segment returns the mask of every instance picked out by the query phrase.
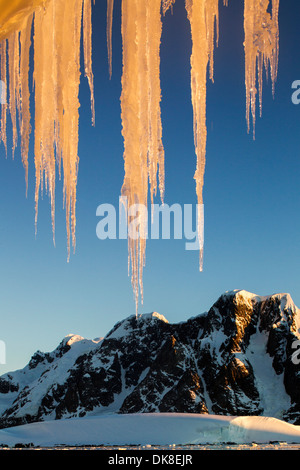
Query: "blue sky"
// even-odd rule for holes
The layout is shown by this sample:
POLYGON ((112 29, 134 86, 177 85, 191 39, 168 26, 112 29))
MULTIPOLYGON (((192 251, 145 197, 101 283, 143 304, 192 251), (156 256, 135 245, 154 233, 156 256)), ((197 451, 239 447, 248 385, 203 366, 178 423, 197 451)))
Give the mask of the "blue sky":
MULTIPOLYGON (((300 306, 299 274, 300 238, 300 107, 291 103, 292 81, 300 79, 299 38, 298 19, 300 15, 300 3, 295 0, 281 0, 279 17, 280 33, 279 73, 273 100, 270 83, 264 83, 262 119, 257 119, 255 142, 247 132, 245 117, 244 55, 243 46, 243 1, 230 0, 227 8, 220 6, 220 41, 215 53, 215 82, 208 84, 207 101, 207 160, 204 191, 205 225, 204 270, 200 274, 198 252, 185 250, 185 240, 148 240, 144 273, 144 303, 139 312, 159 311, 171 322, 181 321, 209 309, 213 302, 226 290, 243 289, 262 295, 284 292, 290 293, 296 305, 300 306)), ((0 164, 0 204, 1 216, 0 245, 1 254, 0 275, 1 294, 0 299, 1 330, 0 337, 6 343, 6 365, 0 365, 0 373, 25 366, 35 350, 50 351, 70 332, 91 339, 105 334, 118 321, 136 312, 127 265, 127 240, 100 241, 96 236, 96 210, 99 204, 106 203, 117 205, 124 176, 120 112, 121 68, 120 0, 116 0, 113 33, 113 78, 109 81, 106 45, 106 2, 98 0, 93 8, 93 54, 96 106, 96 127, 91 126, 88 86, 83 76, 80 92, 80 130, 76 252, 67 264, 65 221, 62 205, 62 184, 58 180, 56 194, 56 247, 52 242, 49 199, 46 195, 40 203, 37 238, 34 232, 34 200, 33 135, 31 141, 29 192, 26 200, 24 173, 18 149, 14 160, 1 149, 0 164)), ((194 179, 195 163, 189 66, 191 47, 190 31, 183 0, 177 0, 172 14, 168 13, 164 19, 161 53, 161 70, 163 141, 166 155, 166 203, 196 204, 194 179)))

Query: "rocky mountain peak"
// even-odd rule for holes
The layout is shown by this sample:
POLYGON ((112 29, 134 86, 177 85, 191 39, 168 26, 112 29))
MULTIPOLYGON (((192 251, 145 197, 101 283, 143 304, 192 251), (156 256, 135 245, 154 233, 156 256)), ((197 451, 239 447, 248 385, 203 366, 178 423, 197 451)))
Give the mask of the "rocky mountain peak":
POLYGON ((164 316, 156 312, 152 312, 152 313, 136 315, 132 315, 117 323, 112 329, 106 336, 106 339, 124 338, 128 335, 133 335, 137 333, 139 334, 143 333, 143 330, 154 326, 159 327, 161 322, 168 323, 164 316))

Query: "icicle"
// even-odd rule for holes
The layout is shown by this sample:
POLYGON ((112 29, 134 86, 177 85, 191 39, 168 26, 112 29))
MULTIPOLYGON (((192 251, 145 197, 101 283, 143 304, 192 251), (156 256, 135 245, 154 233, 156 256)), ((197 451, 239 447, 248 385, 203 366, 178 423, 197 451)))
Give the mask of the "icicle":
POLYGON ((108 53, 109 69, 109 73, 110 79, 112 76, 112 34, 113 16, 114 0, 107 0, 107 45, 108 53))
MULTIPOLYGON (((124 143, 124 152, 125 174, 123 186, 121 192, 123 197, 127 198, 129 209, 136 204, 141 205, 140 209, 147 208, 148 180, 150 184, 150 192, 152 201, 157 189, 157 172, 159 167, 159 186, 161 198, 163 198, 164 190, 164 153, 162 143, 162 134, 160 104, 161 97, 160 82, 160 63, 159 54, 162 28, 161 19, 161 0, 146 0, 142 3, 138 0, 123 0, 122 5, 123 70, 122 83, 121 109, 124 143)), ((137 313, 138 307, 139 292, 143 303, 143 283, 142 279, 145 257, 147 221, 143 210, 141 210, 138 219, 139 224, 137 233, 129 233, 128 241, 129 261, 131 268, 131 280, 133 288, 137 313)), ((128 210, 128 225, 132 224, 132 215, 128 210)))
POLYGON ((94 87, 94 79, 92 69, 92 29, 91 12, 92 14, 91 5, 91 0, 84 0, 83 17, 83 27, 84 53, 85 75, 88 80, 91 96, 91 104, 92 124, 95 125, 95 110, 94 87))
MULTIPOLYGON (((56 105, 56 89, 57 85, 56 66, 57 54, 55 50, 55 44, 56 8, 59 8, 60 1, 55 2, 50 2, 47 9, 38 9, 35 14, 34 35, 34 72, 35 94, 35 163, 36 179, 35 198, 36 216, 35 221, 37 230, 38 205, 40 189, 43 189, 43 182, 45 182, 46 189, 50 196, 51 208, 51 216, 53 232, 53 239, 55 232, 55 222, 54 218, 55 210, 55 180, 56 176, 55 165, 55 135, 56 105)), ((61 83, 62 88, 65 84, 61 83)))
MULTIPOLYGON (((218 29, 218 0, 186 0, 186 8, 191 26, 192 44, 191 67, 191 79, 192 101, 194 117, 194 138, 197 161, 195 176, 197 200, 199 206, 203 206, 203 190, 206 154, 206 142, 207 138, 206 119, 206 94, 207 72, 208 64, 210 68, 210 78, 213 79, 213 64, 214 34, 215 22, 218 29)), ((199 210, 198 217, 198 233, 199 241, 202 241, 203 225, 203 211, 199 210)), ((200 243, 200 272, 203 268, 203 243, 200 243)))
POLYGON ((0 44, 0 52, 1 70, 0 68, 1 77, 0 77, 5 86, 5 96, 3 96, 3 102, 0 107, 1 109, 1 119, 0 136, 5 148, 6 156, 7 154, 7 139, 6 134, 7 112, 8 107, 7 100, 7 41, 5 38, 0 44))
POLYGON ((162 128, 160 104, 161 100, 160 73, 160 46, 162 30, 161 16, 159 0, 151 2, 148 0, 147 6, 146 47, 147 87, 145 94, 148 98, 148 115, 147 119, 148 139, 148 172, 150 187, 151 204, 153 204, 157 191, 157 172, 158 174, 158 179, 160 198, 163 203, 164 197, 165 171, 164 164, 164 150, 162 142, 162 128))
POLYGON ((62 164, 64 183, 64 200, 66 215, 67 242, 68 248, 68 258, 69 260, 71 239, 73 248, 75 251, 76 241, 75 233, 76 225, 76 197, 78 166, 79 162, 78 151, 79 100, 78 98, 80 78, 80 44, 82 12, 82 0, 74 0, 70 1, 60 0, 56 0, 55 4, 57 9, 55 14, 56 28, 56 42, 55 42, 57 62, 56 67, 58 76, 57 81, 59 85, 57 105, 57 121, 56 126, 58 129, 57 151, 62 164))
POLYGON ((279 8, 279 0, 272 0, 272 15, 267 11, 269 6, 270 0, 261 0, 257 2, 253 2, 253 0, 245 0, 244 9, 244 22, 245 40, 244 44, 245 52, 245 75, 246 97, 246 110, 247 130, 250 131, 250 113, 251 113, 253 125, 253 137, 255 137, 256 105, 257 87, 257 80, 258 82, 260 116, 262 112, 262 96, 263 68, 267 73, 270 66, 273 94, 277 76, 279 41, 278 14, 279 8))
POLYGON ((29 55, 31 40, 32 15, 29 15, 25 20, 22 28, 20 32, 20 45, 21 49, 20 58, 20 98, 19 118, 20 124, 21 146, 21 155, 23 164, 25 171, 26 195, 27 197, 28 183, 28 164, 29 142, 31 129, 30 118, 31 120, 30 109, 30 94, 28 81, 29 73, 29 55))
POLYGON ((17 111, 19 103, 19 49, 19 32, 17 31, 11 34, 8 39, 8 50, 9 72, 9 78, 10 82, 9 91, 9 108, 12 124, 13 141, 12 150, 12 156, 14 159, 14 154, 17 144, 18 139, 17 120, 17 111))

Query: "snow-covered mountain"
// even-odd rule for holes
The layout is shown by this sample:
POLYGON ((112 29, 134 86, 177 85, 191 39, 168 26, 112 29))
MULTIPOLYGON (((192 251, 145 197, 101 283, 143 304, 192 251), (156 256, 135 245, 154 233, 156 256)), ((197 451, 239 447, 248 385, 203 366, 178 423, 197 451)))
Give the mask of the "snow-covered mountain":
POLYGON ((163 316, 156 313, 142 315, 137 318, 133 315, 121 321, 102 339, 90 340, 74 335, 67 336, 52 353, 36 352, 24 369, 5 374, 0 377, 0 428, 38 421, 91 416, 111 412, 124 414, 162 412, 193 413, 235 416, 262 415, 300 424, 300 364, 296 351, 300 349, 298 329, 300 325, 300 312, 288 294, 278 294, 264 297, 240 290, 224 293, 208 311, 181 323, 171 324, 163 316))

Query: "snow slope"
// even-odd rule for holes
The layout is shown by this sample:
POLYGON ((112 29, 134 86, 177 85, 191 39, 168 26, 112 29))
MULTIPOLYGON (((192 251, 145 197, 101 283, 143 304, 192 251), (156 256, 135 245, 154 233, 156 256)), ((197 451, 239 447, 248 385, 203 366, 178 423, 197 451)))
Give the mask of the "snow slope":
POLYGON ((239 444, 258 443, 268 443, 274 441, 282 441, 288 443, 300 443, 300 427, 279 420, 275 418, 261 417, 242 417, 207 415, 183 413, 126 414, 124 415, 108 414, 95 417, 39 422, 5 429, 0 431, 0 443, 13 447, 16 443, 31 444, 42 447, 66 446, 105 445, 166 445, 213 444, 228 442, 239 444))

